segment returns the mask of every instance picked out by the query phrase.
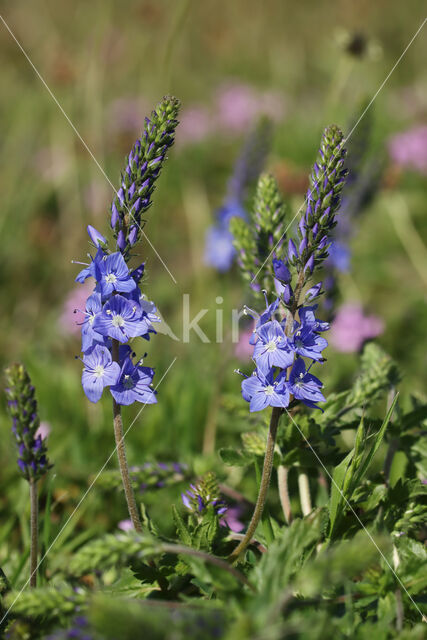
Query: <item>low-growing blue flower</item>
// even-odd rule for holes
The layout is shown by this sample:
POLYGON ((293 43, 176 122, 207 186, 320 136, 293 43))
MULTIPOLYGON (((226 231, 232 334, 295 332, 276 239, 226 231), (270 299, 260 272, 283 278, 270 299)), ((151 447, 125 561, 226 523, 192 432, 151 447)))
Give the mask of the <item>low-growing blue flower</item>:
POLYGON ((265 372, 269 371, 274 365, 285 369, 293 364, 294 356, 291 350, 286 336, 281 326, 275 319, 259 327, 257 331, 258 340, 255 345, 253 357, 258 367, 265 372))
POLYGON ((313 360, 317 361, 322 359, 321 351, 328 346, 327 340, 315 333, 311 327, 304 325, 306 326, 297 327, 292 337, 291 344, 292 349, 300 356, 311 358, 313 360))
POLYGON ((289 376, 289 382, 288 384, 290 393, 295 397, 293 398, 300 400, 309 407, 318 408, 316 403, 326 401, 320 389, 324 386, 319 379, 307 371, 303 358, 297 358, 293 366, 289 376))
POLYGON ((118 294, 111 298, 105 303, 101 313, 97 314, 92 325, 93 330, 104 336, 110 337, 124 343, 132 337, 144 336, 152 329, 151 324, 137 302, 129 300, 118 294))
POLYGON ((227 227, 217 226, 212 226, 207 230, 206 235, 204 258, 204 262, 209 266, 216 268, 219 272, 224 272, 229 270, 232 264, 236 252, 233 245, 233 236, 227 227))
POLYGON ((105 344, 105 337, 103 336, 93 329, 93 324, 96 317, 102 310, 101 296, 98 292, 94 292, 87 300, 85 310, 85 319, 82 324, 82 352, 85 353, 95 345, 98 344, 105 344))
POLYGON ((109 350, 105 346, 96 345, 90 353, 83 356, 84 369, 82 373, 82 385, 85 393, 89 400, 94 403, 98 402, 101 397, 105 387, 115 384, 120 374, 120 367, 117 363, 113 361, 109 350))
POLYGON ((151 387, 153 377, 154 373, 153 369, 133 363, 130 357, 125 359, 120 372, 120 376, 117 382, 114 386, 110 387, 110 391, 117 404, 124 405, 131 405, 134 401, 146 404, 152 404, 157 403, 156 392, 151 387))
POLYGON ((102 297, 105 298, 115 291, 123 293, 127 293, 136 289, 137 285, 131 274, 121 253, 117 252, 107 256, 96 263, 96 279, 99 284, 102 297))
POLYGON ((314 331, 318 332, 325 331, 329 330, 329 326, 330 326, 328 322, 320 321, 315 317, 315 312, 317 309, 318 305, 302 307, 299 310, 299 316, 302 326, 309 327, 314 331))
POLYGON ((262 410, 269 406, 286 408, 289 404, 290 396, 285 371, 281 371, 275 379, 273 369, 265 375, 261 370, 257 369, 251 376, 242 381, 242 395, 244 399, 250 403, 250 411, 253 412, 262 410))

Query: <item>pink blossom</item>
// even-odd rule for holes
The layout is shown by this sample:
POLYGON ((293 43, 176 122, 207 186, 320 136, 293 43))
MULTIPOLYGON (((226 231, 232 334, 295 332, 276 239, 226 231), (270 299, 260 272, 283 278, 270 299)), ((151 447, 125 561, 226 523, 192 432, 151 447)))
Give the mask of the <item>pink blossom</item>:
POLYGON ((34 160, 34 167, 41 177, 47 182, 54 182, 62 179, 68 171, 70 166, 70 159, 64 148, 57 146, 41 148, 35 155, 34 160))
POLYGON ((140 97, 132 96, 134 97, 122 97, 115 100, 109 105, 107 119, 108 117, 108 129, 116 133, 140 133, 143 127, 145 114, 149 112, 149 107, 146 101, 140 97))
POLYGON ((177 130, 176 143, 182 146, 186 144, 197 143, 202 141, 208 137, 212 132, 212 118, 209 112, 206 108, 199 106, 192 106, 182 110, 179 117, 180 124, 177 130))
POLYGON ((83 284, 79 284, 70 292, 65 300, 59 322, 60 326, 64 333, 68 333, 74 335, 80 334, 81 328, 78 323, 84 320, 82 313, 74 313, 75 309, 77 309, 83 312, 85 308, 86 300, 93 291, 94 284, 88 280, 83 284))
POLYGON ((267 92, 263 93, 248 85, 240 84, 226 84, 219 88, 216 99, 217 117, 220 127, 224 128, 237 133, 244 132, 253 123, 255 119, 263 115, 268 116, 274 120, 279 120, 283 114, 283 101, 279 94, 272 92, 267 92))
POLYGON ((427 174, 427 125, 414 127, 392 137, 389 142, 389 151, 391 159, 400 166, 414 169, 424 174, 427 174))
POLYGON ((384 329, 383 321, 378 317, 374 315, 364 315, 363 308, 356 303, 347 303, 340 307, 332 324, 331 331, 329 337, 329 342, 337 351, 349 353, 359 351, 366 340, 376 337, 382 333, 384 329))
POLYGON ((118 528, 126 532, 134 529, 132 522, 130 519, 126 519, 121 521, 118 523, 118 528))
POLYGON ((253 354, 253 345, 249 344, 249 340, 253 334, 253 329, 246 329, 240 333, 238 342, 236 343, 234 353, 235 357, 244 362, 249 362, 253 354))
POLYGON ((51 427, 49 423, 45 421, 41 421, 35 435, 37 436, 41 436, 42 439, 44 439, 49 435, 51 431, 51 427))

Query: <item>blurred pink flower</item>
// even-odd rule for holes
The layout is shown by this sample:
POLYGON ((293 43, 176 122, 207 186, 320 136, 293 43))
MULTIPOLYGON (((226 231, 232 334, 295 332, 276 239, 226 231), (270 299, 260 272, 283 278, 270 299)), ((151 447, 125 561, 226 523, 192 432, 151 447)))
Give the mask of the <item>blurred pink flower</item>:
POLYGON ((283 101, 281 97, 278 93, 270 92, 263 93, 250 86, 242 84, 226 84, 219 88, 216 99, 217 119, 220 127, 239 133, 245 131, 253 122, 257 118, 263 115, 268 116, 274 120, 279 120, 283 114, 283 101))
POLYGON ((414 169, 424 174, 427 174, 427 125, 422 126, 417 126, 394 136, 389 141, 389 153, 392 160, 400 166, 414 169))
POLYGON ((188 144, 197 143, 205 139, 212 133, 212 118, 208 110, 201 106, 191 106, 181 111, 179 117, 180 124, 177 130, 176 143, 181 146, 188 144))
POLYGON ((70 159, 64 148, 57 146, 56 146, 42 148, 36 153, 33 161, 33 165, 35 169, 46 182, 54 182, 64 177, 69 169, 70 165, 70 159))
POLYGON ((121 521, 118 523, 118 528, 126 532, 134 529, 132 522, 130 519, 126 519, 121 521))
POLYGON ((245 329, 244 331, 240 332, 239 339, 235 346, 234 354, 236 358, 244 362, 249 362, 253 354, 254 346, 248 343, 253 334, 253 329, 245 329))
POLYGON ((79 284, 70 292, 65 300, 59 322, 60 326, 64 333, 68 333, 73 335, 77 335, 81 332, 81 327, 78 323, 83 322, 84 318, 83 313, 74 313, 74 309, 78 309, 84 311, 87 298, 90 296, 93 291, 93 281, 92 283, 88 280, 83 284, 79 284))
POLYGON ((51 431, 51 427, 49 423, 45 421, 41 421, 35 435, 38 436, 40 435, 42 439, 44 439, 49 435, 51 431))
POLYGON ((141 133, 145 122, 144 118, 150 111, 148 103, 140 97, 122 97, 115 100, 110 103, 107 114, 108 129, 116 133, 133 133, 137 134, 141 133))
POLYGON ((383 321, 378 317, 374 315, 365 316, 362 307, 355 303, 349 303, 343 305, 339 308, 331 327, 331 331, 329 337, 329 342, 337 351, 349 353, 359 351, 365 341, 372 338, 376 337, 382 333, 384 329, 383 321))

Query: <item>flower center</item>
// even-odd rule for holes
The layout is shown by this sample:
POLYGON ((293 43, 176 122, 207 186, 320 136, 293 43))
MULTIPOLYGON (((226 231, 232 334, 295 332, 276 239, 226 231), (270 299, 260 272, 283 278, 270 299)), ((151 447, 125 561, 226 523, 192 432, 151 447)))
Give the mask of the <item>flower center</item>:
POLYGON ((104 367, 101 365, 97 365, 94 370, 94 374, 96 378, 99 378, 103 376, 104 374, 104 367))
POLYGON ((273 385, 268 385, 265 389, 265 394, 269 396, 273 394, 274 393, 274 389, 273 385))
POLYGON ((302 372, 299 374, 299 378, 302 379, 304 378, 304 374, 302 372))
POLYGON ((125 322, 122 316, 118 314, 116 315, 114 315, 112 319, 112 325, 115 327, 120 327, 124 325, 125 323, 125 322))
POLYGON ((112 284, 116 283, 117 279, 116 275, 112 273, 109 273, 105 278, 106 282, 110 284, 110 283, 112 284))
POLYGON ((266 350, 269 352, 274 352, 277 348, 277 344, 275 340, 271 340, 267 343, 266 348, 266 350))
POLYGON ((125 389, 132 389, 134 386, 134 382, 130 375, 126 375, 124 376, 123 385, 125 389))
POLYGON ((93 325, 95 319, 95 315, 89 315, 88 321, 90 326, 93 325))

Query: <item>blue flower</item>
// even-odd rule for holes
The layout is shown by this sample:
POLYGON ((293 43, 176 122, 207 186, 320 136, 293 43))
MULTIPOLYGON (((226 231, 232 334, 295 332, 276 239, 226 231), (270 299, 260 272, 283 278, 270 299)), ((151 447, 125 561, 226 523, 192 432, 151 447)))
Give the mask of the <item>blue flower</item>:
POLYGON ((105 255, 105 254, 101 247, 98 248, 95 258, 90 257, 91 261, 89 265, 87 265, 84 269, 80 271, 78 275, 76 276, 75 281, 83 284, 88 277, 94 277, 96 280, 97 274, 97 265, 101 262, 105 255))
POLYGON ((117 363, 112 361, 111 355, 108 349, 104 346, 96 345, 90 353, 83 356, 84 369, 82 375, 82 385, 85 393, 89 400, 94 403, 98 402, 102 395, 104 387, 115 384, 120 374, 120 367, 117 363))
POLYGON ((275 319, 261 326, 257 331, 258 339, 255 345, 253 357, 258 367, 266 372, 274 366, 278 366, 284 369, 292 365, 294 358, 287 339, 281 326, 275 319))
POLYGON ((93 324, 97 315, 101 312, 102 308, 101 295, 95 291, 87 300, 85 310, 86 317, 82 325, 82 352, 86 353, 90 349, 97 344, 105 345, 105 337, 93 330, 93 324))
POLYGON ((117 340, 123 343, 127 342, 132 337, 143 336, 149 332, 152 327, 146 316, 137 302, 131 301, 122 296, 117 294, 105 303, 102 312, 95 317, 92 327, 94 331, 117 340))
POLYGON ((205 245, 204 262, 209 266, 216 268, 218 271, 223 272, 227 271, 231 268, 236 251, 233 246, 233 237, 230 231, 226 228, 218 226, 212 226, 207 231, 205 245))
POLYGON ((315 312, 318 306, 317 304, 312 306, 302 307, 299 310, 299 316, 302 326, 306 327, 310 327, 312 330, 317 332, 329 330, 329 323, 320 321, 315 317, 315 312))
POLYGON ((269 371, 266 375, 261 371, 258 368, 253 374, 242 382, 242 394, 244 399, 250 403, 250 411, 253 412, 262 410, 269 406, 286 408, 289 404, 290 396, 287 382, 286 381, 286 373, 282 370, 274 380, 273 370, 269 371))
POLYGON ((327 340, 315 333, 311 327, 311 326, 304 325, 301 327, 298 326, 292 337, 291 344, 292 349, 300 356, 307 357, 317 361, 322 359, 321 351, 328 346, 327 340))
POLYGON ((318 408, 316 404, 318 402, 324 402, 325 399, 320 389, 324 386, 318 378, 306 371, 305 363, 301 358, 297 358, 294 364, 289 377, 289 390, 296 399, 300 400, 309 407, 318 408))
POLYGON ((259 315, 254 311, 253 311, 246 306, 244 308, 245 313, 252 317, 257 319, 256 326, 254 332, 249 341, 250 344, 255 344, 257 340, 257 332, 260 327, 270 321, 274 315, 278 308, 280 303, 280 298, 276 298, 269 306, 266 298, 266 308, 264 312, 259 315))
POLYGON ((117 252, 107 256, 96 263, 96 278, 100 288, 103 299, 113 293, 113 291, 129 293, 137 288, 137 284, 131 275, 121 252, 117 252))
POLYGON ((120 372, 120 376, 116 384, 110 388, 111 393, 117 404, 124 405, 130 405, 135 401, 147 404, 157 403, 156 392, 151 387, 152 380, 154 373, 153 369, 138 365, 134 365, 130 357, 125 359, 120 372))
POLYGON ((351 253, 349 248, 343 241, 333 240, 330 246, 328 251, 329 255, 326 261, 327 265, 335 269, 340 272, 347 273, 350 269, 350 263, 351 253))

